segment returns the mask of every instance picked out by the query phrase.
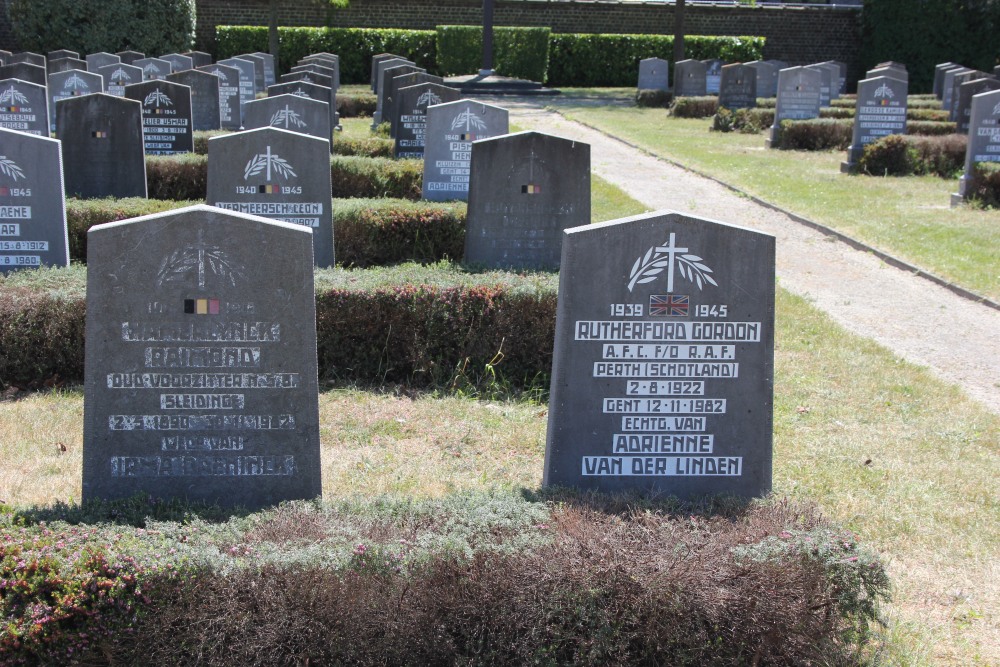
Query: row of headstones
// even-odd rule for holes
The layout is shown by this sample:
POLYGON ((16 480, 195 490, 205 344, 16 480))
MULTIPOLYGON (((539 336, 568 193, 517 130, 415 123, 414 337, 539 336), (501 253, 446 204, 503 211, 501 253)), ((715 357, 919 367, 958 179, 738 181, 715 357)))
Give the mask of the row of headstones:
POLYGON ((990 73, 965 67, 955 63, 947 62, 936 65, 933 86, 933 93, 942 103, 942 109, 949 112, 949 120, 957 123, 959 133, 968 133, 971 115, 971 98, 975 95, 1000 89, 1000 64, 990 73))

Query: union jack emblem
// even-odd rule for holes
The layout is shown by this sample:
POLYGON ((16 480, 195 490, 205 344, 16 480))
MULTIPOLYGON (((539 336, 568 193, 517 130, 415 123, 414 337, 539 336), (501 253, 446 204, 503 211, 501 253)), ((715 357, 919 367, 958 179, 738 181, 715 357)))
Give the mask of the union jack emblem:
POLYGON ((685 295, 650 295, 649 308, 649 316, 670 317, 686 317, 689 313, 689 296, 685 295))

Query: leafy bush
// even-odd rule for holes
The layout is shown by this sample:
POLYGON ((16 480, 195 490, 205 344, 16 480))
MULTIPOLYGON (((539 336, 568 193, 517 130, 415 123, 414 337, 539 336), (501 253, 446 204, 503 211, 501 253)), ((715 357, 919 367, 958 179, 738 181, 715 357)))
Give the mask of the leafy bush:
POLYGON ((914 135, 937 136, 953 134, 957 133, 957 124, 953 122, 925 121, 918 120, 914 120, 907 123, 907 133, 914 135))
POLYGON ((672 92, 652 89, 637 89, 635 100, 638 107, 668 108, 673 100, 672 92))
POLYGON ((965 135, 950 134, 942 136, 889 135, 866 146, 858 164, 859 170, 863 173, 876 176, 897 176, 934 174, 944 178, 950 178, 963 169, 967 139, 965 135))
MULTIPOLYGON (((326 51, 340 55, 341 84, 366 84, 370 82, 371 56, 385 52, 397 54, 413 61, 419 66, 433 70, 436 63, 436 31, 371 28, 339 28, 279 27, 280 68, 285 72, 300 59, 311 53, 326 51)), ((267 28, 255 26, 216 26, 216 48, 217 60, 242 53, 268 50, 267 28)))
POLYGON ((190 48, 194 38, 195 18, 195 0, 90 0, 86 3, 75 0, 9 0, 8 6, 15 39, 21 49, 44 53, 59 49, 72 49, 84 54, 105 51, 113 53, 121 50, 132 49, 149 54, 158 54, 184 51, 190 48))
POLYGON ((192 153, 168 156, 146 156, 147 195, 150 199, 173 200, 179 201, 188 200, 205 200, 207 191, 207 156, 192 153))
POLYGON ((210 130, 208 131, 195 131, 193 134, 193 153, 201 155, 207 155, 208 151, 208 141, 212 138, 230 133, 230 130, 210 130))
POLYGON ((393 157, 394 141, 385 137, 375 136, 358 137, 338 135, 334 136, 333 153, 337 155, 391 158, 393 157))
POLYGON ((925 121, 948 122, 949 116, 949 112, 940 108, 939 104, 937 108, 918 107, 908 106, 907 111, 907 119, 913 121, 925 121))
POLYGON ((373 158, 337 155, 333 157, 331 163, 333 196, 340 198, 360 197, 365 198, 391 198, 419 200, 422 195, 422 161, 413 159, 397 160, 385 158, 373 158))
MULTIPOLYGON (((549 56, 550 28, 495 27, 493 37, 493 67, 500 75, 540 82, 546 81, 549 56)), ((482 61, 482 26, 441 25, 437 27, 437 72, 443 76, 471 74, 479 71, 482 61)))
POLYGON ((670 115, 680 118, 707 118, 713 116, 716 112, 718 108, 718 98, 715 96, 702 96, 698 97, 674 97, 670 111, 670 115))
POLYGON ((773 125, 774 109, 747 108, 732 110, 720 107, 713 119, 711 130, 724 132, 737 131, 746 134, 756 134, 773 125))
MULTIPOLYGON (((579 86, 583 87, 610 86, 631 87, 637 84, 639 60, 650 57, 659 57, 672 62, 673 37, 668 35, 640 34, 578 34, 564 33, 551 35, 549 51, 549 83, 556 86, 579 86)), ((685 52, 688 58, 701 59, 718 58, 728 62, 744 62, 761 59, 765 41, 764 37, 698 36, 685 36, 685 52)))
POLYGON ((338 112, 341 118, 365 117, 369 117, 373 116, 376 109, 377 99, 375 95, 367 92, 357 93, 347 93, 340 90, 337 94, 336 104, 338 112))
POLYGON ((972 200, 976 205, 995 209, 1000 208, 1000 164, 996 163, 979 162, 974 164, 974 173, 971 185, 971 192, 968 198, 972 200))
POLYGON ((191 201, 158 200, 137 198, 115 199, 110 198, 81 200, 71 198, 66 200, 66 211, 70 256, 72 261, 86 262, 87 252, 87 231, 95 225, 163 212, 169 210, 197 204, 203 204, 205 200, 191 201))
POLYGON ((849 146, 852 139, 853 127, 853 121, 841 119, 811 119, 807 120, 786 120, 782 121, 776 148, 796 150, 844 150, 849 146))
POLYGON ((854 108, 840 107, 830 106, 832 107, 824 107, 820 109, 819 118, 825 118, 842 119, 849 118, 853 119, 855 114, 854 108))
POLYGON ((336 202, 333 208, 334 230, 338 263, 350 267, 363 267, 385 265, 407 261, 431 263, 444 259, 460 259, 464 251, 466 208, 464 204, 437 204, 399 200, 375 200, 353 199, 336 202))

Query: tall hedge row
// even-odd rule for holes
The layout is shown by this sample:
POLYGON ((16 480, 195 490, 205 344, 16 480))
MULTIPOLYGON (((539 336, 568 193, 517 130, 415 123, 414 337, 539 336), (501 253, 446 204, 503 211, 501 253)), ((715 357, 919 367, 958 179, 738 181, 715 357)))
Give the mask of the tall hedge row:
POLYGON ((189 0, 43 0, 9 0, 8 5, 15 39, 21 49, 43 53, 59 49, 72 49, 81 53, 110 52, 132 49, 149 54, 180 52, 190 48, 194 39, 195 17, 195 0, 189 0))
MULTIPOLYGON (((501 74, 532 79, 556 86, 632 86, 636 84, 639 60, 650 56, 672 60, 673 37, 662 35, 551 34, 544 28, 495 28, 494 65, 501 74), (543 50, 541 37, 543 33, 548 36, 543 50)), ((310 52, 327 51, 340 54, 342 83, 367 83, 370 79, 370 61, 372 54, 390 52, 409 58, 432 73, 446 75, 477 72, 481 64, 481 28, 467 26, 439 26, 437 31, 340 28, 279 28, 282 66, 286 69, 310 52)), ((766 38, 750 36, 685 36, 686 57, 698 59, 718 58, 730 62, 744 62, 761 58, 766 38)), ((252 26, 218 26, 216 30, 217 58, 223 58, 242 53, 267 49, 267 28, 252 26)))
POLYGON ((905 63, 910 74, 909 85, 911 93, 932 92, 934 65, 949 61, 988 71, 1000 60, 1000 3, 996 0, 865 0, 862 16, 863 26, 862 61, 866 69, 882 61, 892 60, 905 63))

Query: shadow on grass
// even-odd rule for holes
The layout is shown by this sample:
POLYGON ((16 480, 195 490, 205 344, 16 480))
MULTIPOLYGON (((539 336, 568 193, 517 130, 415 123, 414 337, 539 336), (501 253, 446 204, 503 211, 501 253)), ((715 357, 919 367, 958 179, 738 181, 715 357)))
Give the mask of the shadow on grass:
POLYGON ((255 512, 239 507, 225 508, 217 504, 194 502, 176 498, 164 500, 142 492, 128 498, 116 500, 94 500, 81 503, 64 503, 60 501, 52 505, 38 505, 25 508, 8 508, 0 505, 0 512, 12 513, 15 524, 26 526, 36 525, 42 522, 62 521, 72 525, 83 524, 113 524, 143 528, 149 520, 185 523, 196 518, 209 523, 224 523, 233 518, 243 518, 255 512))

